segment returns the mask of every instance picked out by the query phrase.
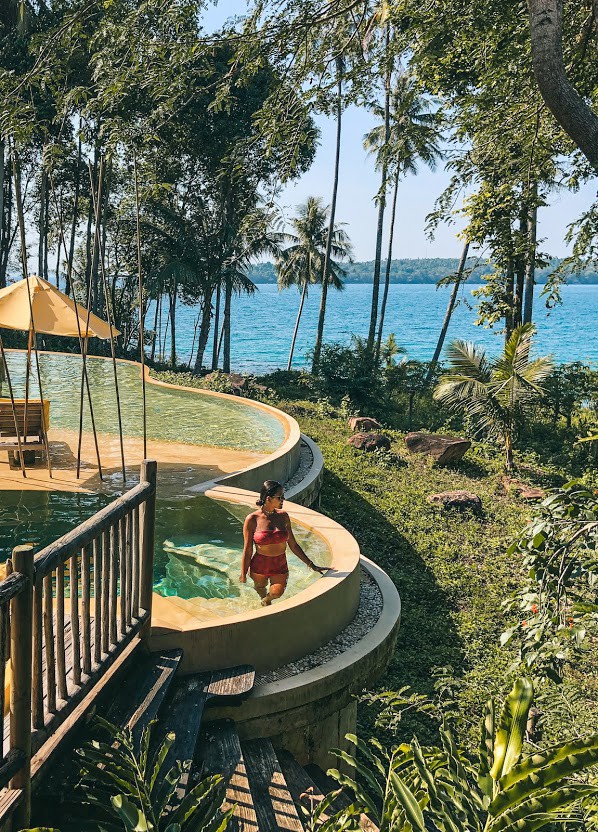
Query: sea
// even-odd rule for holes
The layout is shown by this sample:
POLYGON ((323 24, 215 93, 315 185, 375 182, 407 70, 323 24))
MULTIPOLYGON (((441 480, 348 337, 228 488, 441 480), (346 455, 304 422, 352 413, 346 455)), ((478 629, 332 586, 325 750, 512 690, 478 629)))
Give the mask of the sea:
MULTIPOLYGON (((255 294, 235 296, 232 304, 231 367, 235 371, 259 374, 287 366, 288 355, 300 299, 296 290, 279 290, 275 284, 258 284, 255 294)), ((570 285, 562 288, 562 303, 549 310, 541 294, 542 286, 536 287, 533 317, 537 330, 535 349, 537 355, 551 355, 557 363, 583 361, 598 368, 598 285, 570 285)), ((406 350, 408 359, 430 360, 433 356, 452 287, 437 288, 429 284, 390 284, 383 338, 393 333, 398 344, 406 350)), ((367 336, 372 290, 369 284, 349 284, 341 291, 329 291, 323 341, 349 344, 353 335, 367 336)), ((492 329, 476 325, 478 300, 471 292, 480 286, 465 285, 462 289, 446 336, 445 347, 453 339, 472 341, 485 348, 489 357, 498 355, 504 345, 504 336, 499 327, 492 329)), ((320 301, 320 288, 315 286, 308 294, 299 326, 292 367, 296 370, 310 366, 308 355, 314 344, 320 301)), ((177 360, 181 363, 190 362, 199 309, 179 303, 177 310, 177 360)), ((165 359, 169 356, 170 333, 166 331, 166 319, 164 315, 162 330, 165 359)), ((213 333, 211 333, 204 363, 211 363, 213 333)), ((146 324, 153 325, 151 309, 146 324)))

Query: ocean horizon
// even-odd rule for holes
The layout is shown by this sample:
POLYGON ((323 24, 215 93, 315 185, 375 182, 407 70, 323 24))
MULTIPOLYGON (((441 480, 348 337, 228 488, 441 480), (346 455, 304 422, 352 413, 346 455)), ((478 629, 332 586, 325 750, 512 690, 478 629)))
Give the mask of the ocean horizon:
MULTIPOLYGON (((232 304, 231 369, 239 372, 262 373, 287 366, 288 354, 300 298, 298 292, 292 289, 279 292, 275 284, 259 284, 254 295, 234 296, 232 304)), ((562 288, 562 304, 548 311, 539 286, 536 292, 533 318, 538 331, 535 343, 536 354, 550 354, 558 364, 578 361, 598 365, 598 285, 569 285, 562 288)), ((448 286, 439 288, 429 284, 391 284, 389 293, 383 338, 392 332, 409 359, 430 360, 434 352, 452 287, 448 286)), ((372 286, 365 284, 350 284, 341 292, 329 291, 323 341, 349 344, 353 335, 367 336, 372 286)), ((472 296, 472 289, 466 285, 459 292, 458 305, 454 311, 444 346, 456 338, 472 341, 484 347, 491 356, 499 353, 504 345, 504 335, 498 330, 476 326, 478 300, 472 296)), ((320 301, 320 287, 310 289, 304 308, 296 343, 293 369, 309 367, 308 355, 314 344, 320 301)), ((178 303, 177 310, 177 361, 188 364, 190 359, 199 308, 178 303)), ((214 331, 211 331, 204 363, 210 367, 214 331)), ((166 332, 165 358, 169 357, 170 333, 166 332)), ((153 319, 151 309, 145 326, 151 330, 153 319)), ((163 339, 167 324, 164 313, 161 330, 163 339)))

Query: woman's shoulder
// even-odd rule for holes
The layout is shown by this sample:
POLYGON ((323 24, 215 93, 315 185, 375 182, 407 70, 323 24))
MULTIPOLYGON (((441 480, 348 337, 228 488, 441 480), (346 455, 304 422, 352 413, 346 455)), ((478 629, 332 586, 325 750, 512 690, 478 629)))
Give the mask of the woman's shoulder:
POLYGON ((258 509, 257 511, 252 512, 246 516, 245 521, 245 523, 252 523, 257 521, 257 517, 259 513, 258 509))

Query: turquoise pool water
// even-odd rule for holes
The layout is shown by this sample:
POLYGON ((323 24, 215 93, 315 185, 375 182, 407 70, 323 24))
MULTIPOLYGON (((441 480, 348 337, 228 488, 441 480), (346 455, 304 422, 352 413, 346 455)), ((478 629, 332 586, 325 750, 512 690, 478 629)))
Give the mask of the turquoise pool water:
MULTIPOLYGON (((176 596, 187 599, 199 598, 205 600, 204 609, 209 610, 211 601, 220 614, 231 614, 260 606, 260 601, 250 583, 243 585, 238 582, 243 544, 242 524, 249 508, 196 495, 190 497, 158 498, 156 512, 156 539, 154 585, 155 591, 164 596, 176 596)), ((2 491, 0 495, 0 560, 6 560, 14 545, 31 542, 39 550, 68 531, 108 503, 114 496, 60 492, 18 492, 2 491)), ((330 562, 330 553, 325 543, 317 536, 300 527, 295 527, 296 538, 314 562, 327 566, 330 562)), ((289 552, 288 557, 290 572, 287 597, 309 586, 318 577, 289 552)))
MULTIPOLYGON (((146 383, 148 438, 269 453, 281 445, 285 437, 283 423, 274 416, 260 409, 235 401, 146 383)), ((51 428, 78 429, 81 362, 79 355, 40 354, 40 371, 44 396, 51 401, 50 418, 51 428)), ((117 413, 112 361, 89 357, 88 368, 97 432, 118 433, 117 413)), ((137 437, 142 435, 142 394, 140 373, 137 365, 119 362, 117 366, 124 434, 137 437)), ((23 397, 25 384, 25 353, 8 351, 7 358, 15 396, 23 397)), ((84 409, 84 430, 92 430, 86 401, 84 409)), ((38 396, 35 368, 31 380, 31 397, 38 396)), ((3 395, 8 396, 7 384, 3 383, 3 395)))

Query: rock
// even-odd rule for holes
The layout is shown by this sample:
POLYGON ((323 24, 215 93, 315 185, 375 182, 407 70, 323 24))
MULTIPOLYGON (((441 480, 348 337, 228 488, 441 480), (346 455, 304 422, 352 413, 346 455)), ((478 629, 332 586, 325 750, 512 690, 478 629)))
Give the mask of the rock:
POLYGON ((545 498, 546 494, 542 488, 528 485, 518 480, 507 477, 502 478, 503 487, 507 493, 512 489, 521 499, 528 500, 541 500, 545 498))
POLYGON ((357 417, 352 417, 348 420, 349 426, 353 432, 366 432, 380 430, 382 429, 382 425, 376 420, 370 417, 365 417, 355 416, 357 417))
POLYGON ((380 449, 385 450, 390 450, 391 443, 389 438, 379 433, 361 433, 357 433, 348 439, 348 444, 359 450, 372 451, 380 449))
POLYGON ((404 440, 408 450, 413 453, 421 453, 432 457, 438 465, 459 462, 471 445, 470 441, 462 438, 413 432, 406 435, 404 440))
POLYGON ((427 499, 431 504, 438 505, 443 509, 448 510, 470 510, 476 513, 480 513, 482 509, 482 503, 480 497, 473 493, 465 490, 455 490, 429 495, 427 499))

